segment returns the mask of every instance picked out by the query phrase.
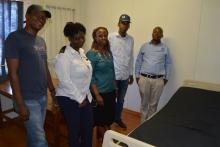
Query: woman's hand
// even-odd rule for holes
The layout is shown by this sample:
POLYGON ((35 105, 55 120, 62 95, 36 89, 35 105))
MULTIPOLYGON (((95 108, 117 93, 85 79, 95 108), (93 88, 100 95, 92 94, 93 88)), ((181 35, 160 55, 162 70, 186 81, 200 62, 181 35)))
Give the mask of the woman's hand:
POLYGON ((98 105, 103 106, 104 106, 104 102, 102 96, 101 95, 97 95, 96 97, 96 101, 98 105))
POLYGON ((82 100, 84 101, 79 105, 79 108, 85 107, 87 103, 87 99, 82 100))

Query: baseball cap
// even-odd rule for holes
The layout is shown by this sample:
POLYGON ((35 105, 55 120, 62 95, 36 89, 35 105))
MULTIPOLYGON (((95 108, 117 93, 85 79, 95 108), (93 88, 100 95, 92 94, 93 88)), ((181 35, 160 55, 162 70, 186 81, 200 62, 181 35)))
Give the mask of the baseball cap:
POLYGON ((129 22, 130 24, 130 16, 126 14, 122 14, 119 19, 119 22, 129 22))
POLYGON ((27 10, 26 12, 26 16, 28 14, 30 14, 34 12, 36 13, 37 12, 44 12, 46 17, 49 18, 51 18, 51 13, 48 11, 44 9, 43 8, 43 7, 39 5, 33 4, 34 5, 30 5, 27 10))

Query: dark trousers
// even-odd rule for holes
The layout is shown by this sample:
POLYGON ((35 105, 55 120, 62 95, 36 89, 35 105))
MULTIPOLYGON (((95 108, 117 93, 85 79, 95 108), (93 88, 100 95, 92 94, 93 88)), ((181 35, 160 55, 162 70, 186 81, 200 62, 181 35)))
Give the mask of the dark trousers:
POLYGON ((67 124, 69 136, 69 143, 70 147, 92 147, 92 136, 93 122, 92 109, 91 105, 87 99, 87 104, 85 107, 81 108, 79 108, 79 103, 74 100, 71 100, 70 98, 62 96, 58 96, 56 97, 61 110, 63 113, 67 124))

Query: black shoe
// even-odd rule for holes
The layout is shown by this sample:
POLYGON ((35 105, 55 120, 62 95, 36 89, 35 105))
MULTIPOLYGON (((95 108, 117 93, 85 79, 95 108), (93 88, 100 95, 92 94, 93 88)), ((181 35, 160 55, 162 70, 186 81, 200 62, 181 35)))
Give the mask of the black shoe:
POLYGON ((124 121, 121 120, 115 120, 115 124, 116 122, 120 127, 125 129, 126 128, 127 128, 126 124, 122 122, 124 121))

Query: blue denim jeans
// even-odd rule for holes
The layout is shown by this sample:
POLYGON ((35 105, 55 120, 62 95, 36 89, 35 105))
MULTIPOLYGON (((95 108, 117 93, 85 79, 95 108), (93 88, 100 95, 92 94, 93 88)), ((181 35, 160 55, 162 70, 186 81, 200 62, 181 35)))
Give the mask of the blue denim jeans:
POLYGON ((116 84, 117 82, 118 93, 116 105, 115 114, 115 120, 121 120, 121 114, 123 109, 124 99, 125 96, 127 91, 128 85, 129 80, 128 79, 126 80, 117 80, 116 84))
MULTIPOLYGON (((25 121, 24 124, 27 131, 27 146, 30 147, 48 147, 48 145, 45 136, 44 125, 46 113, 47 103, 47 96, 44 96, 38 99, 32 99, 24 100, 25 103, 30 113, 29 120, 25 121)), ((18 112, 19 110, 15 102, 15 108, 18 112)))

